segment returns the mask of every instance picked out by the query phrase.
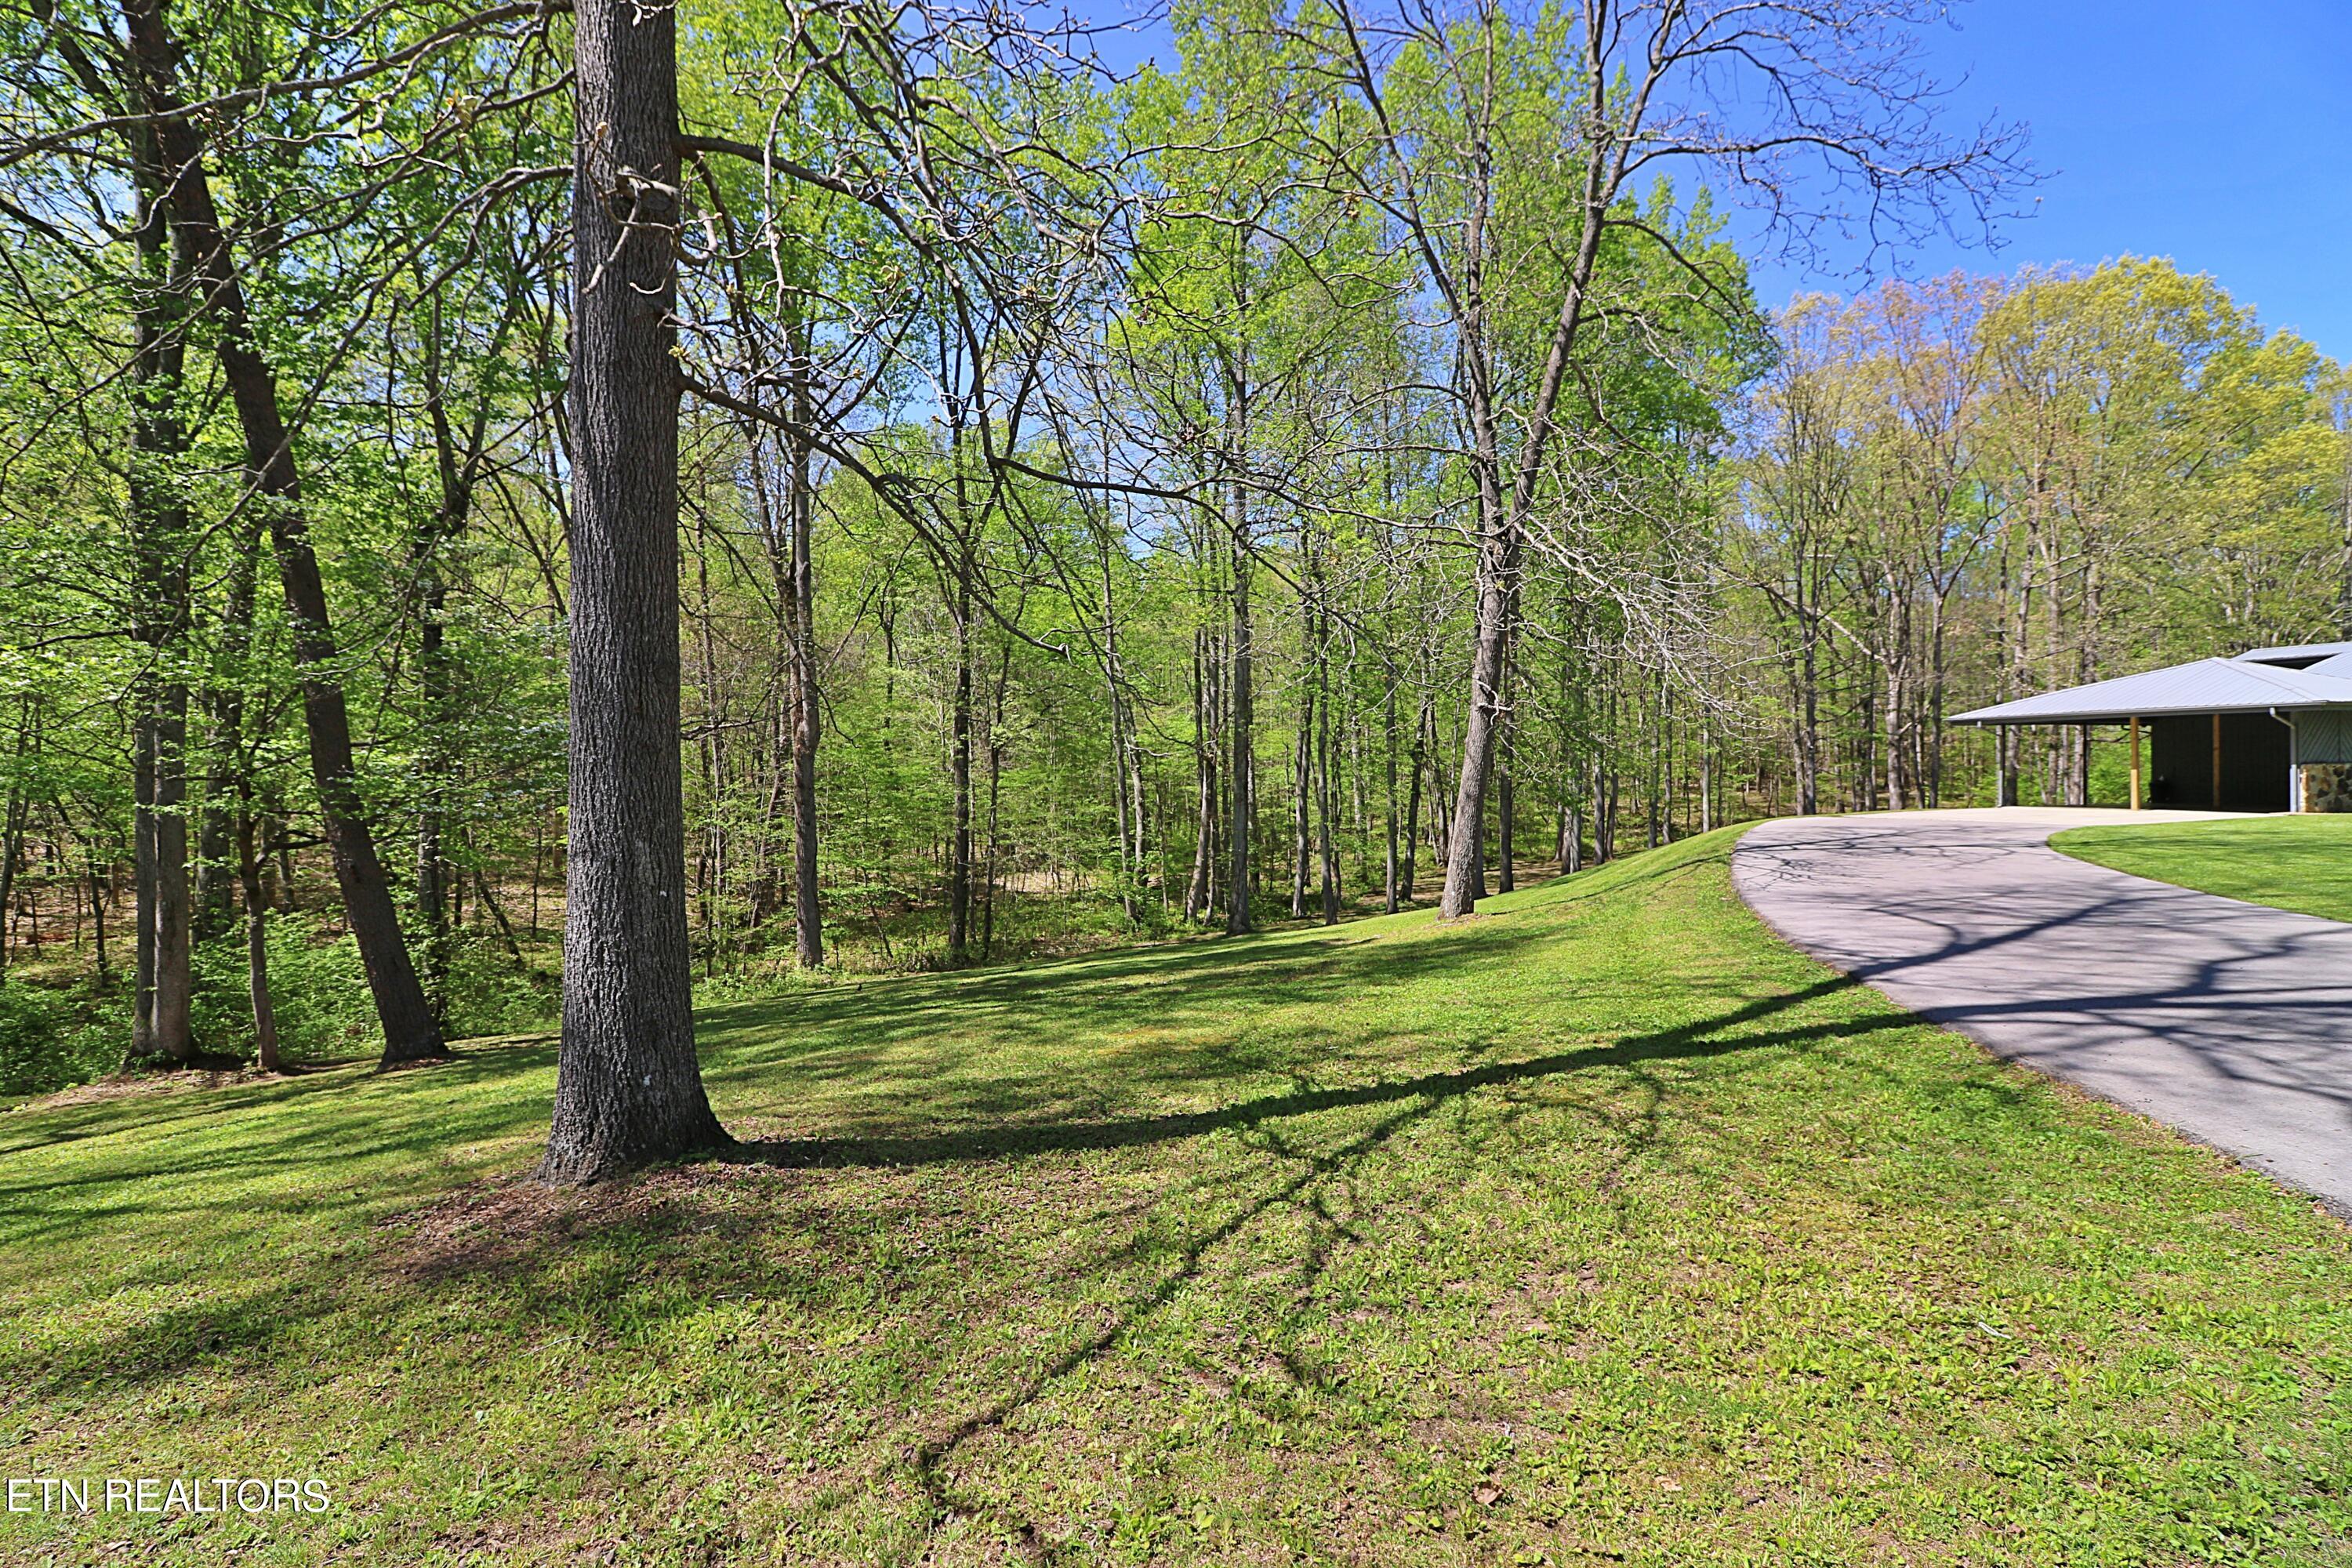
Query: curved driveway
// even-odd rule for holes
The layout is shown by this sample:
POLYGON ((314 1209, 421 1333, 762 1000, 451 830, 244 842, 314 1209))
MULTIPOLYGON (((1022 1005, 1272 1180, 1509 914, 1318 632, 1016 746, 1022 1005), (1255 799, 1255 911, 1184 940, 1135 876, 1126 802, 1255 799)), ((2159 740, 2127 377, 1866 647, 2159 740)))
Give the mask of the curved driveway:
POLYGON ((2011 808, 1769 820, 1746 834, 1733 853, 1734 885, 1764 920, 1801 949, 1994 1051, 2171 1124, 2352 1215, 2352 926, 2159 884, 2075 860, 2047 847, 2048 837, 2063 826, 2211 818, 2213 814, 2011 808))

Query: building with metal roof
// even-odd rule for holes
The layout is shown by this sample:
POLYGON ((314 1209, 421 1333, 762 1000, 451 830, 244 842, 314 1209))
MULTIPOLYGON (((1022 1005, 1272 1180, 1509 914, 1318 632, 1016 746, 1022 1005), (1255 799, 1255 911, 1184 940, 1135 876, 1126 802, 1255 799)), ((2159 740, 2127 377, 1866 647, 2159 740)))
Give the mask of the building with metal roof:
POLYGON ((2258 811, 2352 811, 2352 641, 2261 648, 2053 691, 1957 715, 1951 722, 1969 724, 2124 724, 2130 730, 2132 805, 2258 811))

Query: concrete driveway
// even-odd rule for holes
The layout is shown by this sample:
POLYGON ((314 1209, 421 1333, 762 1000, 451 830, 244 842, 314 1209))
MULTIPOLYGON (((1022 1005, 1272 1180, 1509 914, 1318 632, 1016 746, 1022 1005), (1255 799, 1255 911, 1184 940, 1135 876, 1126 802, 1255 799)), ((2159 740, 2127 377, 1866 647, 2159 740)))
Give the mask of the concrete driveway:
POLYGON ((1734 885, 1764 920, 1801 950, 2004 1056, 2171 1124, 2318 1198, 2352 1218, 2352 926, 2175 888, 2076 861, 2046 846, 2052 833, 2076 825, 2213 819, 2210 813, 2011 808, 1771 820, 1747 833, 1733 853, 1734 885))

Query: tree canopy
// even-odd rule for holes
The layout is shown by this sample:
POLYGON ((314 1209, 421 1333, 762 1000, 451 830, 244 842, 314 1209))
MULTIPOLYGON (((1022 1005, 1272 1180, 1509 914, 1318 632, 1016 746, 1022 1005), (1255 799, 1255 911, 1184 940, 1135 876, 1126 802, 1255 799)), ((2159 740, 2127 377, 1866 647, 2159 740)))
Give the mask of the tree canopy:
POLYGON ((1486 891, 1753 814, 1988 799, 2000 774, 2052 801, 2091 790, 2099 757, 2079 733, 2000 743, 1946 727, 1954 707, 2245 644, 2352 634, 2352 530, 2342 367, 2164 259, 1892 282, 1766 310, 1748 280, 1755 245, 1803 250, 1823 223, 1864 226, 1890 248, 1930 226, 1984 233, 2030 175, 2012 129, 1947 125, 1911 50, 1923 0, 1381 9, 1338 0, 1179 5, 1167 65, 1112 73, 1087 25, 1016 9, 760 0, 683 8, 660 48, 631 7, 44 0, 0 8, 0 310, 6 445, 0 478, 1 1088, 18 1093, 139 1060, 437 1055, 450 1039, 530 1025, 634 963, 661 998, 611 992, 621 1034, 658 1034, 690 1079, 689 988, 753 988, 1436 900, 1462 915, 1486 891))

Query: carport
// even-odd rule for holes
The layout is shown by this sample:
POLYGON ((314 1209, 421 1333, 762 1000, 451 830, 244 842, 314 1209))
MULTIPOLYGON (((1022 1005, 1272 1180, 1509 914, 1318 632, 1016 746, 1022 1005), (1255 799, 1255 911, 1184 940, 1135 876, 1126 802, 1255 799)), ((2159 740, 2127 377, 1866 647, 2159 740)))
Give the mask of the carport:
POLYGON ((1951 722, 1983 726, 2119 724, 2128 729, 2132 809, 2146 806, 2272 812, 2352 812, 2352 641, 2261 648, 2057 690, 1957 715, 1951 722))

